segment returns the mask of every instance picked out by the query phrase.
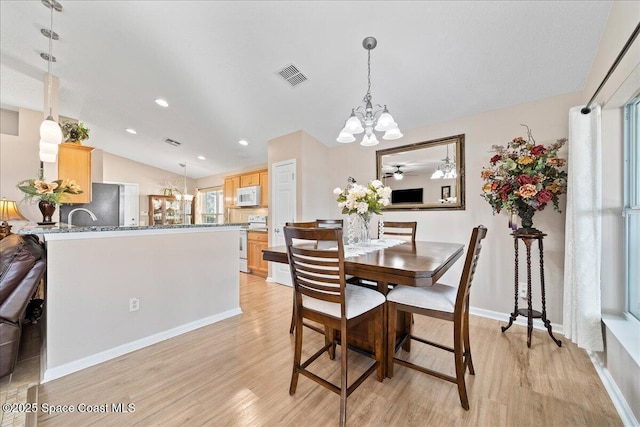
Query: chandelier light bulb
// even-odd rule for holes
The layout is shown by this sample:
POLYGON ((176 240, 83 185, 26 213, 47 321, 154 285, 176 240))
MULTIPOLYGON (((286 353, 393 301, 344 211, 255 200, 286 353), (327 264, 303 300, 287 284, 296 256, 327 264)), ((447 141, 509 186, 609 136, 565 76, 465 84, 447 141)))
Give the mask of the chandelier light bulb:
POLYGON ((381 132, 385 132, 399 127, 385 106, 384 110, 378 119, 375 130, 381 132))
POLYGON ((395 140, 400 138, 404 136, 403 135, 400 131, 396 124, 396 127, 385 132, 385 133, 382 138, 385 140, 395 140))
POLYGON ((361 122, 356 116, 354 112, 352 112, 352 114, 345 124, 345 128, 344 129, 348 132, 352 134, 357 134, 361 133, 365 130, 364 129, 361 122))
POLYGON ((439 169, 435 169, 437 170, 432 174, 431 179, 439 179, 444 177, 444 173, 439 169))
POLYGON ((348 132, 343 129, 340 133, 336 141, 342 143, 350 143, 355 141, 356 139, 352 134, 348 132))
POLYGON ((53 120, 52 116, 48 116, 40 125, 40 136, 41 140, 47 143, 56 144, 60 144, 63 138, 62 131, 58 123, 54 120, 53 120))
POLYGON ((394 175, 393 174, 395 180, 402 180, 403 178, 403 174, 398 172, 395 172, 394 175))
POLYGON ((57 159, 57 155, 56 154, 52 154, 44 153, 41 151, 39 154, 40 161, 44 163, 55 163, 57 159))
POLYGON ((374 134, 370 133, 372 134, 366 134, 360 144, 360 145, 365 146, 374 146, 379 144, 379 142, 374 134))
POLYGON ((47 142, 43 140, 40 140, 39 146, 39 150, 41 154, 42 153, 57 155, 58 151, 58 144, 50 143, 47 142))

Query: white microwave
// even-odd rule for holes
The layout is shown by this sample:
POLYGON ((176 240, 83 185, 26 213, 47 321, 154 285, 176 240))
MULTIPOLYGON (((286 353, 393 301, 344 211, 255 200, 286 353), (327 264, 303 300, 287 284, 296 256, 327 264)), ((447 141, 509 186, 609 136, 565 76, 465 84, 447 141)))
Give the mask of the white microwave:
POLYGON ((260 186, 251 186, 249 187, 243 187, 237 189, 237 206, 241 207, 248 206, 260 206, 260 186))

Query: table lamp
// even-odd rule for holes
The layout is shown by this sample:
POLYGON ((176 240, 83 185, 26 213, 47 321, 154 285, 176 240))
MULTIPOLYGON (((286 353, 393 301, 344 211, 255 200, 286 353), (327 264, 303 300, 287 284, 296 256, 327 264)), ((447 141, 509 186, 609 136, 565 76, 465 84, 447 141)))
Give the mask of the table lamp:
POLYGON ((2 222, 0 225, 0 240, 12 233, 11 232, 11 225, 6 221, 19 220, 28 220, 21 213, 18 209, 15 201, 11 201, 4 198, 0 199, 0 219, 2 222))

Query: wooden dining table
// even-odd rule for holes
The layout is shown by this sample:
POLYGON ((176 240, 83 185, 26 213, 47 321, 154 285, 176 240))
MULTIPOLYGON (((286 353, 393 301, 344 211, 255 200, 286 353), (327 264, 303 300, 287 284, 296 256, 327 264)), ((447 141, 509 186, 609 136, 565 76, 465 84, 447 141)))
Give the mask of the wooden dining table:
MULTIPOLYGON (((351 275, 361 279, 377 283, 377 290, 386 296, 390 284, 426 287, 434 285, 456 261, 462 256, 464 249, 464 244, 426 241, 404 242, 404 243, 386 248, 382 248, 360 255, 345 258, 344 262, 346 275, 351 275)), ((404 315, 402 319, 398 319, 397 346, 401 344, 405 350, 410 351, 410 340, 407 339, 411 320, 410 315, 404 315)), ((286 246, 277 246, 263 249, 263 260, 281 263, 288 263, 286 246)), ((350 344, 370 352, 373 348, 366 335, 366 327, 359 331, 355 331, 354 337, 350 336, 350 344)), ((387 317, 385 309, 384 324, 384 342, 383 348, 386 352, 387 330, 387 317)))

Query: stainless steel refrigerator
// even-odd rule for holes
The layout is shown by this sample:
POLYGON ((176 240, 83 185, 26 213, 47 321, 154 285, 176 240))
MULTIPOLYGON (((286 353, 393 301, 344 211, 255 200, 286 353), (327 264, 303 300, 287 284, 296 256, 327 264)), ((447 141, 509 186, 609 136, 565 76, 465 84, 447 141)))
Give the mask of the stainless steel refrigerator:
POLYGON ((68 215, 71 210, 78 208, 85 208, 94 213, 97 218, 97 221, 92 221, 91 217, 85 212, 80 211, 73 214, 72 222, 74 226, 118 226, 124 224, 124 186, 115 184, 92 183, 92 202, 84 204, 63 204, 60 208, 60 223, 67 223, 68 215))

